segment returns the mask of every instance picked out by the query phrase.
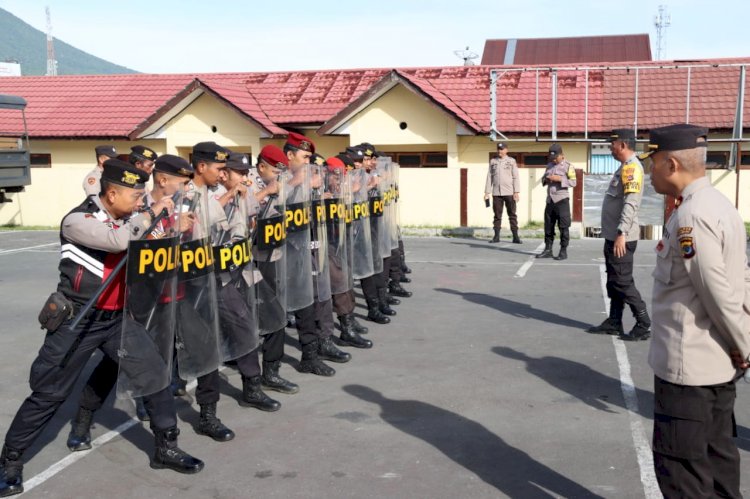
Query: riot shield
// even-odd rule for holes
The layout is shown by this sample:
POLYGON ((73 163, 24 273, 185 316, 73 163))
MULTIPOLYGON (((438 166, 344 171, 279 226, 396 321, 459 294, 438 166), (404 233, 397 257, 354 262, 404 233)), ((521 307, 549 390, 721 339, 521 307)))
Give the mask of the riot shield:
POLYGON ((328 231, 326 207, 325 201, 329 197, 325 190, 325 180, 326 168, 320 165, 310 164, 311 176, 312 197, 311 201, 312 213, 310 228, 313 284, 317 301, 324 302, 331 299, 331 285, 330 268, 328 254, 328 231))
POLYGON ((351 224, 347 224, 346 209, 347 204, 351 205, 350 176, 345 174, 345 169, 336 169, 332 171, 326 171, 324 176, 325 192, 324 207, 327 219, 328 256, 331 291, 334 294, 340 294, 352 289, 351 255, 349 251, 349 239, 351 231, 351 224))
POLYGON ((347 208, 348 213, 347 218, 351 220, 352 274, 354 279, 361 279, 374 275, 373 243, 371 237, 370 217, 368 193, 368 175, 364 169, 356 169, 348 172, 350 179, 352 198, 351 209, 347 208))
POLYGON ((390 256, 393 248, 394 250, 394 234, 392 234, 393 226, 392 220, 393 216, 392 209, 392 193, 393 184, 391 168, 391 161, 389 157, 380 157, 377 159, 376 170, 380 179, 380 188, 382 199, 383 216, 382 217, 383 221, 382 226, 383 230, 383 234, 380 240, 380 252, 385 257, 390 256))
MULTIPOLYGON (((164 389, 171 382, 176 312, 175 293, 176 289, 179 242, 179 212, 175 211, 157 220, 153 231, 145 237, 131 240, 128 247, 125 283, 124 315, 120 347, 118 351, 119 369, 117 388, 117 398, 124 398, 146 396, 164 389)), ((181 194, 177 194, 178 207, 181 194)))
POLYGON ((181 233, 181 238, 178 269, 178 284, 176 293, 177 309, 177 326, 175 336, 175 346, 179 376, 184 379, 191 379, 208 373, 218 368, 221 361, 219 349, 219 324, 216 279, 214 272, 214 260, 211 242, 212 225, 209 210, 209 196, 206 187, 199 188, 193 187, 185 196, 187 202, 182 204, 187 213, 193 213, 193 226, 181 233))
POLYGON ((286 242, 286 311, 290 312, 302 309, 312 304, 314 300, 314 294, 312 274, 312 263, 310 245, 311 200, 312 192, 310 181, 310 165, 304 165, 300 167, 290 168, 284 175, 286 199, 285 228, 287 237, 286 242))
POLYGON ((384 238, 388 237, 385 226, 385 222, 383 206, 382 185, 381 179, 374 170, 368 176, 368 196, 370 219, 371 236, 373 249, 373 266, 375 274, 383 271, 383 258, 390 256, 390 248, 386 254, 383 250, 385 243, 384 238))
POLYGON ((222 208, 226 218, 215 221, 214 226, 220 227, 220 231, 214 231, 212 238, 215 268, 220 329, 219 342, 222 361, 232 360, 243 356, 257 348, 259 342, 257 304, 255 293, 255 282, 253 269, 247 198, 248 194, 244 196, 238 194, 222 208))
MULTIPOLYGON (((256 298, 258 302, 259 334, 263 335, 273 333, 284 327, 287 321, 285 309, 286 297, 286 258, 285 201, 284 182, 277 182, 279 193, 264 199, 260 206, 260 210, 255 219, 253 234, 253 251, 257 268, 256 280, 256 298)), ((254 186, 258 191, 261 187, 259 184, 254 186)))

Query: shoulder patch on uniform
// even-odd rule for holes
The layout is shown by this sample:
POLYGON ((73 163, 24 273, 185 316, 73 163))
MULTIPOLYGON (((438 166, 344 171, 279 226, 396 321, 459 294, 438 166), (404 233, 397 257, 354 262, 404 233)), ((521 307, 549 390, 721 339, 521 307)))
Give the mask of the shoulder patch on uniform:
POLYGON ((90 213, 87 213, 83 216, 86 218, 95 218, 95 216, 94 215, 90 213))
POLYGON ((635 164, 627 164, 622 167, 621 178, 624 194, 635 193, 641 192, 643 185, 643 174, 641 169, 637 168, 635 164))
POLYGON ((678 237, 681 236, 687 235, 692 233, 693 228, 691 227, 680 227, 678 230, 678 237))
POLYGON ((682 236, 679 240, 681 253, 684 259, 689 259, 695 256, 696 252, 695 246, 692 236, 682 236))
POLYGON ((87 183, 90 185, 94 185, 96 181, 97 180, 93 177, 88 177, 87 179, 87 183))

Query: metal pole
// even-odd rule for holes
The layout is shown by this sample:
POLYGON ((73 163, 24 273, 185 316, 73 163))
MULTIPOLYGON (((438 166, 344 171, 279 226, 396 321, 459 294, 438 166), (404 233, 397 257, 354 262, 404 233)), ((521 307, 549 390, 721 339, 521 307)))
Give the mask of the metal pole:
POLYGON ((589 71, 587 68, 585 71, 585 95, 584 118, 584 137, 587 141, 588 137, 588 108, 589 92, 588 83, 589 75, 589 71))
POLYGON ((741 160, 741 152, 742 150, 741 143, 737 143, 732 146, 737 148, 737 154, 735 166, 736 174, 736 182, 735 203, 735 207, 738 211, 739 209, 740 180, 741 160))
POLYGON ((534 71, 536 75, 535 96, 535 124, 536 128, 535 133, 535 137, 538 141, 539 137, 539 70, 534 71))
POLYGON ((687 85, 686 108, 686 123, 690 123, 690 107, 691 85, 691 72, 692 68, 688 66, 687 71, 687 85))
MULTIPOLYGON (((743 136, 743 123, 744 105, 746 76, 746 66, 740 66, 740 75, 738 87, 736 110, 734 122, 734 126, 732 138, 736 140, 739 139, 741 140, 743 136)), ((733 143, 731 149, 729 164, 734 164, 738 154, 738 148, 736 143, 733 143)))
POLYGON ((552 140, 557 140, 557 72, 553 71, 551 74, 552 92, 552 106, 551 129, 551 135, 552 140))
POLYGON ((490 137, 492 141, 496 141, 497 117, 497 113, 496 106, 497 104, 496 93, 497 75, 496 70, 492 69, 490 73, 491 84, 490 87, 490 94, 491 116, 491 122, 490 137))
POLYGON ((634 133, 637 137, 638 131, 638 107, 639 85, 639 71, 637 68, 635 71, 635 88, 634 111, 634 133))

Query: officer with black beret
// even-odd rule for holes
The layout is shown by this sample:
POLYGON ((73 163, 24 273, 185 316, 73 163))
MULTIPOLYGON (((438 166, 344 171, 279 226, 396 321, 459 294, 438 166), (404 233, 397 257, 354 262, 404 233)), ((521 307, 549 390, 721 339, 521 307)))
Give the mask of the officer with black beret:
MULTIPOLYGON (((23 493, 22 455, 33 443, 71 392, 81 372, 92 354, 98 349, 117 362, 121 342, 124 295, 113 290, 124 288, 124 272, 122 271, 100 296, 95 305, 73 329, 73 315, 68 316, 49 331, 31 369, 30 385, 33 392, 22 404, 7 433, 0 459, 3 480, 0 484, 0 497, 23 493)), ((60 236, 62 249, 59 266, 60 280, 57 288, 58 298, 70 304, 73 314, 95 295, 103 280, 104 273, 124 257, 133 233, 146 229, 151 223, 151 215, 145 212, 133 215, 142 205, 145 183, 148 178, 145 173, 120 160, 110 159, 103 164, 100 196, 88 198, 62 219, 60 236)), ((174 401, 168 387, 144 398, 156 440, 156 450, 150 466, 157 468, 167 468, 184 473, 196 473, 203 468, 204 463, 177 448, 178 431, 174 401)), ((164 362, 157 351, 151 358, 122 366, 123 369, 135 369, 147 372, 155 362, 164 362)), ((155 209, 171 211, 174 207, 170 199, 164 199, 155 205, 155 209)))
POLYGON ((103 164, 106 160, 118 157, 114 145, 101 145, 95 147, 97 166, 85 176, 83 183, 83 188, 87 196, 95 195, 96 197, 100 192, 100 180, 103 168, 103 164))
POLYGON ((145 146, 140 145, 136 145, 132 147, 128 158, 129 162, 137 168, 144 171, 149 175, 150 175, 153 170, 155 162, 159 155, 153 150, 145 146))

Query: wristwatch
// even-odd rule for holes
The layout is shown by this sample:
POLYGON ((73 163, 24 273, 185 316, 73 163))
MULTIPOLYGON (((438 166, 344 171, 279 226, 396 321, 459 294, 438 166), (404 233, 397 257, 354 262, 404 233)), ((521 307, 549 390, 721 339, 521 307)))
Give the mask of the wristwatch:
POLYGON ((623 235, 627 236, 627 233, 624 233, 622 230, 618 229, 617 232, 618 235, 623 235))

